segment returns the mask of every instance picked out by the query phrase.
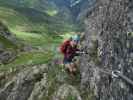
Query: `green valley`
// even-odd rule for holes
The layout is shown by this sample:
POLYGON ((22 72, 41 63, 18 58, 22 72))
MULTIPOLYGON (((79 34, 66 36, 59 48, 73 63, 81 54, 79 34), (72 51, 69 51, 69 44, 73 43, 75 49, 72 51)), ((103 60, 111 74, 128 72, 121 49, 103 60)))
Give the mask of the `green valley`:
MULTIPOLYGON (((15 49, 15 52, 19 54, 16 55, 20 55, 20 57, 16 57, 16 60, 15 60, 9 64, 5 65, 7 66, 7 71, 9 66, 11 67, 13 65, 17 66, 22 65, 27 65, 27 63, 32 62, 31 64, 37 64, 42 63, 48 61, 48 59, 52 59, 54 57, 50 55, 52 54, 55 50, 58 56, 58 51, 59 43, 65 39, 67 34, 67 37, 70 37, 69 34, 81 30, 77 27, 77 23, 73 22, 71 13, 68 9, 64 7, 63 9, 58 8, 58 6, 53 3, 49 2, 43 2, 48 6, 41 8, 41 4, 39 4, 38 8, 36 8, 37 2, 36 0, 31 2, 29 2, 25 0, 24 3, 18 3, 14 0, 15 1, 8 1, 0 0, 1 4, 0 9, 0 20, 9 30, 16 38, 17 42, 17 46, 19 46, 19 47, 17 51, 15 49), (45 54, 39 57, 40 53, 45 54), (39 52, 35 52, 38 51, 39 49, 39 52), (25 50, 26 47, 26 52, 25 50)), ((9 49, 12 47, 8 46, 12 44, 13 43, 9 41, 5 42, 5 40, 1 38, 1 42, 7 43, 3 45, 7 45, 9 49)), ((3 69, 3 68, 4 67, 0 68, 3 69)))

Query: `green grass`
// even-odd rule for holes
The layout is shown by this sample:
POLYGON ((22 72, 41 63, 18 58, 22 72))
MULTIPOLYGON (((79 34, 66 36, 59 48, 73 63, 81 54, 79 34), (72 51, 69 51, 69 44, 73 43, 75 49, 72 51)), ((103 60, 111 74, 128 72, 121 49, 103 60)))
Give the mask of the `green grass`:
POLYGON ((76 96, 72 96, 71 94, 69 95, 68 96, 65 100, 77 100, 77 97, 76 96))
POLYGON ((49 9, 45 11, 47 13, 42 13, 37 11, 33 9, 27 8, 14 8, 16 7, 12 8, 4 5, 0 7, 0 20, 4 23, 11 29, 16 30, 22 32, 31 32, 36 33, 51 34, 58 33, 63 34, 65 32, 72 32, 70 31, 76 30, 76 28, 75 24, 72 23, 68 21, 65 21, 64 17, 60 16, 58 16, 58 10, 53 10, 53 9, 51 10, 49 9), (35 14, 36 12, 36 16, 31 14, 32 10, 33 10, 35 14))
POLYGON ((17 47, 17 46, 7 39, 3 36, 0 35, 0 42, 4 47, 6 49, 10 49, 8 48, 12 49, 16 49, 17 47))
POLYGON ((34 65, 47 63, 52 59, 53 55, 51 52, 22 52, 24 53, 20 53, 20 55, 18 55, 16 59, 12 62, 8 64, 4 65, 1 65, 0 67, 0 71, 7 71, 12 68, 15 68, 20 69, 18 68, 22 66, 22 65, 26 66, 30 65, 34 65))
POLYGON ((42 34, 33 33, 25 32, 19 32, 15 30, 12 30, 12 31, 16 36, 17 38, 23 41, 23 43, 28 44, 34 47, 38 47, 38 46, 43 48, 43 47, 47 48, 47 46, 51 48, 52 44, 53 45, 59 44, 62 40, 63 39, 59 36, 52 35, 42 34))
MULTIPOLYGON (((38 46, 42 48, 46 48, 42 51, 38 51, 38 52, 33 50, 32 52, 22 52, 22 53, 20 52, 16 59, 12 62, 8 63, 10 64, 5 65, 1 65, 0 67, 0 71, 7 71, 11 69, 12 68, 17 68, 18 66, 18 70, 22 65, 28 66, 29 65, 33 65, 47 63, 56 55, 58 55, 56 49, 56 47, 57 49, 60 42, 64 39, 59 36, 52 35, 48 36, 50 35, 45 35, 32 33, 22 32, 14 31, 12 30, 16 36, 18 38, 16 39, 22 40, 20 41, 27 45, 28 44, 32 46, 33 47, 38 47, 38 46)), ((12 47, 12 43, 8 41, 4 38, 3 40, 1 38, 0 40, 4 42, 2 43, 6 43, 3 45, 5 45, 9 48, 12 47)))
MULTIPOLYGON (((56 50, 58 47, 60 43, 64 38, 68 37, 68 35, 59 36, 61 34, 67 34, 72 31, 75 27, 74 25, 66 22, 62 19, 60 19, 61 17, 56 16, 56 11, 47 10, 48 15, 46 16, 41 13, 41 17, 39 12, 39 17, 38 15, 37 20, 39 19, 42 18, 41 20, 43 21, 39 22, 41 21, 35 21, 36 19, 32 18, 28 15, 25 14, 28 13, 27 8, 23 9, 24 8, 19 8, 18 10, 14 10, 14 9, 4 5, 5 6, 0 6, 0 21, 1 19, 3 23, 8 26, 12 33, 16 35, 16 38, 26 45, 29 45, 33 47, 38 47, 45 48, 46 50, 54 53, 54 55, 48 54, 50 53, 45 53, 45 49, 44 52, 36 52, 38 53, 32 52, 22 53, 21 56, 17 57, 14 61, 8 64, 1 67, 0 66, 0 70, 7 70, 10 68, 17 66, 23 65, 27 65, 27 63, 32 62, 35 64, 44 63, 50 60, 49 58, 51 58, 55 56, 56 55, 58 55, 56 50), (24 12, 22 13, 21 14, 21 9, 24 12), (49 16, 50 18, 47 17, 49 16), (19 11, 20 9, 20 13, 19 11), (59 35, 57 35, 58 33, 59 35), (65 33, 66 32, 68 33, 65 33)), ((5 45, 9 48, 13 47, 12 43, 9 42, 2 38, 1 41, 4 41, 5 45)))
POLYGON ((42 23, 38 22, 32 22, 34 21, 29 19, 32 19, 23 14, 18 12, 18 11, 15 10, 7 7, 0 7, 0 21, 3 21, 1 22, 6 23, 4 24, 10 28, 8 29, 12 29, 22 32, 20 31, 31 32, 29 31, 33 32, 34 32, 34 31, 39 33, 43 32, 47 33, 48 31, 47 26, 49 25, 44 21, 43 23, 41 22, 42 23))
POLYGON ((57 10, 47 10, 46 13, 51 16, 55 16, 58 12, 57 10))
POLYGON ((27 18, 19 13, 12 9, 7 8, 3 7, 0 7, 0 20, 4 22, 8 27, 12 28, 16 28, 17 30, 17 28, 22 29, 20 28, 24 29, 25 28, 29 26, 25 24, 29 23, 27 18), (19 26, 23 26, 24 27, 21 27, 19 26), (24 26, 25 26, 27 26, 25 27, 24 26))

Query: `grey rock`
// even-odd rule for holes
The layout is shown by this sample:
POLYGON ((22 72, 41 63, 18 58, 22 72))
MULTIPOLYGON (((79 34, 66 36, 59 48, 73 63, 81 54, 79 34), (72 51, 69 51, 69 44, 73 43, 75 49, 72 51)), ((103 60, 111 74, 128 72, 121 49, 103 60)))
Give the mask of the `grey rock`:
POLYGON ((83 48, 86 47, 89 53, 89 55, 83 55, 81 58, 81 88, 85 90, 93 90, 95 96, 95 100, 129 100, 132 98, 132 94, 133 94, 131 86, 123 80, 119 78, 111 78, 111 76, 102 72, 101 73, 101 69, 105 70, 118 70, 122 73, 128 77, 133 80, 133 78, 132 73, 133 75, 132 66, 132 60, 131 54, 132 50, 129 50, 133 47, 131 45, 128 49, 126 43, 127 45, 128 42, 130 46, 133 41, 130 38, 130 43, 128 37, 132 38, 130 37, 132 36, 127 36, 127 31, 128 33, 131 29, 132 25, 128 23, 131 23, 131 20, 127 20, 128 18, 131 19, 128 16, 129 13, 133 13, 129 6, 133 6, 132 4, 133 4, 131 0, 97 0, 97 2, 91 13, 88 14, 88 17, 85 22, 86 24, 86 30, 85 39, 84 41, 83 48), (128 97, 130 93, 131 97, 128 97))
POLYGON ((0 89, 0 99, 3 100, 28 100, 28 99, 30 96, 34 88, 35 83, 39 82, 43 77, 43 72, 44 74, 47 68, 47 66, 45 65, 41 65, 39 66, 35 66, 31 68, 28 68, 27 70, 27 68, 19 73, 18 75, 13 78, 11 82, 7 83, 3 89, 0 89))
POLYGON ((53 96, 53 99, 51 100, 64 100, 70 95, 76 98, 76 100, 82 100, 82 99, 78 90, 74 87, 70 85, 65 84, 61 86, 60 86, 58 90, 57 90, 53 96))
POLYGON ((48 87, 47 80, 47 74, 45 73, 44 72, 43 77, 40 82, 38 82, 36 83, 32 92, 28 100, 41 100, 47 93, 47 85, 48 87))

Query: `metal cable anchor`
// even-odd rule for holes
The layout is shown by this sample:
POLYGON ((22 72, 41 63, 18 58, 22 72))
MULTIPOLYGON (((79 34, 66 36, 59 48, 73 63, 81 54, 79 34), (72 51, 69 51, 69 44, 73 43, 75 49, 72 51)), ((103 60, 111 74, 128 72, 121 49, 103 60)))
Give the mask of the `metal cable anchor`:
POLYGON ((116 70, 117 71, 112 71, 112 77, 114 78, 118 78, 120 73, 122 73, 120 71, 116 70))

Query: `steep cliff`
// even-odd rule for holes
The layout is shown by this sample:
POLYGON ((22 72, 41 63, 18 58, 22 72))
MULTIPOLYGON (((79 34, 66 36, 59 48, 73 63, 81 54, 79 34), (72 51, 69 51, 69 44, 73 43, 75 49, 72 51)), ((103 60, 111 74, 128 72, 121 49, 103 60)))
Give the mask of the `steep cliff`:
MULTIPOLYGON (((4 78, 0 83, 0 100, 133 100, 133 93, 132 86, 133 82, 130 80, 133 80, 133 43, 132 45, 133 39, 133 11, 132 13, 133 5, 133 0, 100 0, 94 1, 89 4, 90 0, 70 0, 73 1, 71 6, 68 0, 64 1, 60 0, 52 0, 58 5, 62 4, 65 6, 64 9, 59 9, 62 13, 65 9, 68 13, 72 13, 69 11, 70 9, 77 14, 73 15, 76 15, 83 18, 87 17, 85 21, 86 26, 86 30, 85 35, 81 44, 82 48, 86 50, 89 53, 81 55, 80 62, 80 72, 73 78, 64 70, 63 66, 58 65, 56 61, 52 61, 48 64, 30 65, 26 65, 18 66, 19 70, 15 69, 10 72, 5 74, 4 78), (78 10, 78 14, 77 12, 76 8, 78 10), (119 71, 120 73, 116 72, 119 71), (124 77, 121 76, 124 75, 124 77)), ((2 24, 0 24, 0 37, 4 35, 4 39, 7 42, 0 42, 1 44, 2 52, 7 50, 16 48, 15 41, 12 36, 8 29, 2 24), (5 50, 3 46, 8 46, 5 50), (7 44, 3 43, 9 43, 7 44)), ((4 58, 2 57, 0 51, 0 57, 4 58)), ((43 2, 45 0, 39 0, 43 2)), ((0 72, 0 78, 2 76, 0 72)), ((65 17, 65 13, 63 13, 65 17)), ((2 61, 6 61, 5 59, 2 61)), ((23 1, 29 1, 25 0, 23 1)), ((10 55, 9 60, 11 56, 10 55)))
POLYGON ((86 27, 85 39, 82 44, 83 44, 83 48, 86 48, 89 53, 89 55, 83 55, 81 58, 81 87, 87 91, 89 90, 93 91, 93 92, 95 96, 95 100, 133 100, 133 96, 132 85, 131 85, 123 79, 120 77, 116 77, 118 78, 112 77, 112 76, 111 72, 117 70, 130 79, 133 80, 133 75, 132 77, 133 72, 132 68, 133 60, 133 53, 132 49, 133 47, 131 45, 133 41, 133 38, 132 33, 127 33, 132 30, 132 1, 130 0, 97 0, 97 3, 96 3, 94 8, 88 13, 87 20, 85 21, 86 25, 87 29, 86 27))

